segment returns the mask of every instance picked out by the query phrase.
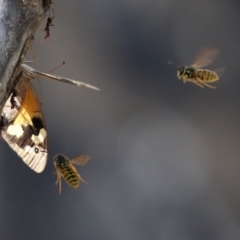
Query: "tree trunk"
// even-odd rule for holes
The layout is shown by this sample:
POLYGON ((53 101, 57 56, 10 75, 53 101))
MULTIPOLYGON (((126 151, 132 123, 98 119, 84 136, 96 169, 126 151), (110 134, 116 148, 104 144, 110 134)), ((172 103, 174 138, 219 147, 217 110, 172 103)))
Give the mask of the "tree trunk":
POLYGON ((0 113, 4 105, 12 90, 12 86, 14 78, 19 74, 22 61, 34 38, 34 34, 36 30, 49 11, 50 10, 51 0, 1 0, 0 3, 0 77, 1 81, 0 92, 0 113))

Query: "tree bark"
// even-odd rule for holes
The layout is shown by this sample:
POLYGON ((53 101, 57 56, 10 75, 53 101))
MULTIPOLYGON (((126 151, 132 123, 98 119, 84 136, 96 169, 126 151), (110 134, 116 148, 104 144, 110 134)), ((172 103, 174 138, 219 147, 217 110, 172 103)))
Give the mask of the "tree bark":
POLYGON ((27 51, 31 45, 34 38, 34 34, 37 29, 42 21, 47 15, 49 12, 51 4, 51 0, 0 0, 0 77, 1 81, 0 92, 0 114, 2 111, 2 109, 7 99, 12 91, 13 82, 14 78, 18 75, 21 70, 21 64, 27 51))

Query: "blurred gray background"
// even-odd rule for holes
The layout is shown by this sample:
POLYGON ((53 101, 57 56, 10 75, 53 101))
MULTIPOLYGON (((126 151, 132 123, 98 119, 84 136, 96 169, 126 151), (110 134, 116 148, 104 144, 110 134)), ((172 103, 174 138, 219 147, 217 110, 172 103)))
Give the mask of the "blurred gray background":
POLYGON ((0 147, 1 166, 0 183, 0 206, 1 214, 0 239, 68 240, 153 240, 157 239, 164 240, 233 240, 240 239, 240 69, 239 64, 240 54, 240 3, 235 0, 177 0, 139 1, 131 0, 89 0, 85 1, 73 0, 55 0, 53 6, 56 16, 53 21, 50 39, 43 41, 45 21, 36 33, 34 45, 28 56, 28 61, 34 54, 35 60, 32 66, 41 71, 49 71, 65 60, 66 65, 53 73, 89 83, 101 88, 100 92, 42 79, 33 83, 41 101, 48 128, 49 140, 49 151, 54 154, 65 152, 70 157, 85 153, 92 157, 85 167, 78 168, 81 175, 89 184, 83 184, 76 190, 71 188, 63 181, 62 195, 58 195, 58 188, 54 185, 56 178, 52 161, 53 156, 49 156, 49 160, 45 171, 41 175, 31 171, 2 140, 0 147), (166 63, 172 61, 179 65, 192 63, 197 52, 204 47, 211 47, 220 49, 220 56, 210 68, 227 67, 220 81, 216 82, 217 90, 203 89, 190 83, 184 84, 176 78, 176 69, 166 63))

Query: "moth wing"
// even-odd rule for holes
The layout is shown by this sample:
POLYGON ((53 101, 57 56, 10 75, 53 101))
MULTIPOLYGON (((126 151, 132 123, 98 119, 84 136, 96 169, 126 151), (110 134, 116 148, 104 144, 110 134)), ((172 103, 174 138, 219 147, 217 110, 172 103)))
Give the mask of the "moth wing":
POLYGON ((90 156, 88 155, 82 155, 78 156, 68 161, 71 163, 76 165, 83 166, 87 163, 90 158, 90 156))
MULTIPOLYGON (((22 103, 16 116, 13 120, 1 129, 1 134, 3 138, 9 145, 22 159, 29 167, 38 173, 42 172, 44 170, 47 160, 48 153, 47 152, 47 135, 46 126, 39 102, 32 86, 28 80, 22 79, 18 84, 24 84, 25 88, 25 94, 18 95, 22 97, 22 103)), ((12 115, 7 111, 11 111, 11 108, 6 108, 6 115, 12 115)))
POLYGON ((204 48, 198 53, 192 66, 194 68, 199 68, 207 66, 213 63, 213 62, 217 57, 219 54, 219 50, 217 49, 204 48))
POLYGON ((22 101, 18 101, 19 98, 16 98, 14 95, 14 93, 11 93, 4 106, 1 115, 1 120, 6 119, 7 122, 6 123, 10 122, 15 118, 19 111, 20 106, 22 101), (13 106, 13 102, 14 100, 14 104, 13 106))
MULTIPOLYGON (((26 92, 26 89, 24 85, 20 83, 19 82, 22 77, 23 72, 19 72, 21 73, 16 77, 14 82, 13 85, 13 89, 4 106, 1 115, 1 122, 4 118, 5 124, 6 124, 14 119, 18 113, 24 97, 26 92)), ((3 124, 3 122, 0 123, 3 124)))

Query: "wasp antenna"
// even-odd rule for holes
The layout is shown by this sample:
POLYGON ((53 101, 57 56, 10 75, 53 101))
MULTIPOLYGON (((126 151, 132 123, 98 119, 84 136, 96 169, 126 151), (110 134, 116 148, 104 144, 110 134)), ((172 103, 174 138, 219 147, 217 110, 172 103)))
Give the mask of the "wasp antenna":
POLYGON ((177 68, 178 67, 175 63, 171 62, 168 62, 169 65, 172 65, 176 67, 177 68))
POLYGON ((64 152, 65 155, 66 153, 69 149, 70 148, 66 148, 64 152))

